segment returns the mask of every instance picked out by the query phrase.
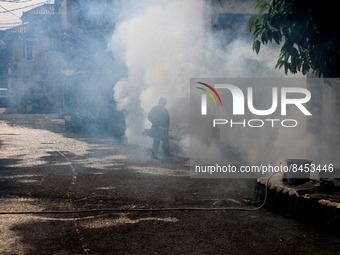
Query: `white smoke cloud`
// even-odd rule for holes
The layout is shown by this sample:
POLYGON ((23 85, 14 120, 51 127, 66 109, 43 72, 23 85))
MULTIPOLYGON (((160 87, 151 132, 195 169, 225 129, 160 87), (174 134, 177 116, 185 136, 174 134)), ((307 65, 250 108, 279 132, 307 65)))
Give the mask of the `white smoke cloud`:
MULTIPOLYGON (((243 38, 224 38, 211 32, 209 8, 204 1, 190 0, 183 1, 179 0, 171 0, 145 7, 142 12, 119 24, 112 38, 111 48, 116 56, 120 56, 127 69, 127 75, 115 85, 114 92, 119 108, 127 111, 127 135, 129 143, 146 145, 151 140, 142 135, 144 127, 150 125, 147 120, 147 114, 153 106, 157 104, 160 97, 165 96, 168 102, 167 106, 171 119, 170 127, 172 131, 171 135, 181 138, 185 150, 189 152, 189 141, 187 137, 189 133, 189 96, 190 78, 209 77, 274 77, 283 76, 282 71, 273 69, 279 52, 279 47, 264 47, 258 56, 252 50, 250 41, 243 38), (232 43, 225 45, 226 39, 231 39, 232 43)), ((250 145, 245 143, 244 150, 250 145)), ((236 36, 230 34, 224 36, 236 36)))
POLYGON ((115 86, 115 96, 121 109, 127 110, 127 136, 130 143, 144 143, 146 138, 142 135, 146 114, 157 102, 162 95, 167 98, 169 111, 172 118, 171 129, 177 132, 183 133, 186 125, 178 124, 183 116, 188 115, 189 87, 189 78, 202 74, 202 43, 204 35, 203 2, 192 0, 190 1, 170 1, 147 8, 144 13, 119 25, 113 37, 113 52, 119 52, 124 49, 122 55, 128 70, 128 77, 118 82, 115 86))

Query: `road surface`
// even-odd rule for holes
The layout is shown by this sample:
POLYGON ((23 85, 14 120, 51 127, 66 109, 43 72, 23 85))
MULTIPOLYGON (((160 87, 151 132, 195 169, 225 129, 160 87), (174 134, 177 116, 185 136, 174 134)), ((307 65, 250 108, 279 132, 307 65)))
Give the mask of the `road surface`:
MULTIPOLYGON (((119 143, 112 138, 98 137, 82 137, 64 129, 64 121, 53 115, 30 115, 8 114, 4 111, 0 111, 0 180, 0 211, 67 211, 109 208, 132 209, 143 208, 194 207, 214 208, 223 207, 247 207, 246 202, 252 195, 256 180, 199 179, 190 179, 187 158, 176 156, 169 160, 151 160, 149 150, 145 147, 119 143)), ((340 239, 318 229, 263 209, 256 211, 172 211, 150 212, 146 211, 130 212, 101 211, 97 212, 58 214, 12 214, 0 215, 0 255, 17 254, 167 254, 340 254, 340 239)))

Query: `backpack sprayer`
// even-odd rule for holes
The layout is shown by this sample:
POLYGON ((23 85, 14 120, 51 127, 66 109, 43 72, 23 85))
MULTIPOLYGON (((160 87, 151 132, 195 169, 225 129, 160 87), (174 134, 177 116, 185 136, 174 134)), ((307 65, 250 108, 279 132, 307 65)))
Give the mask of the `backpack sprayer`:
POLYGON ((177 142, 181 141, 180 140, 180 139, 169 135, 168 132, 170 132, 172 131, 166 128, 161 127, 157 126, 159 127, 155 127, 150 129, 145 129, 143 133, 143 134, 152 138, 156 137, 155 136, 155 130, 159 129, 163 131, 168 131, 167 133, 167 135, 169 139, 169 140, 173 140, 177 142))

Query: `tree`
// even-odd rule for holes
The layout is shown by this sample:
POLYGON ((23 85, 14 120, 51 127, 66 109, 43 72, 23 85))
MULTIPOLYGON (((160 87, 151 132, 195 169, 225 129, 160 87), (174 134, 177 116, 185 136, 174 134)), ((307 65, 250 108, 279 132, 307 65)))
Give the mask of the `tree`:
POLYGON ((270 42, 274 42, 282 46, 275 68, 284 68, 286 75, 289 71, 292 73, 302 72, 304 75, 311 70, 313 74, 319 77, 331 78, 340 77, 340 47, 338 17, 338 2, 329 0, 324 1, 312 0, 274 0, 259 2, 256 7, 259 11, 258 15, 252 16, 249 20, 249 26, 253 41, 253 50, 258 54, 261 46, 270 42))

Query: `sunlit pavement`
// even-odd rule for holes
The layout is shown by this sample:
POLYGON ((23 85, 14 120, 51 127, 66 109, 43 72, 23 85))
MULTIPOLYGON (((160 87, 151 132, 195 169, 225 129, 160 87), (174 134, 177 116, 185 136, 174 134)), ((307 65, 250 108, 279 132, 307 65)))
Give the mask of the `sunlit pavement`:
MULTIPOLYGON (((83 137, 65 130, 63 120, 54 115, 43 115, 31 114, 23 115, 11 114, 4 109, 0 109, 0 211, 68 211, 107 208, 147 208, 245 206, 244 201, 251 197, 255 180, 200 180, 190 179, 187 158, 177 155, 168 160, 152 160, 148 146, 138 146, 120 143, 113 138, 83 137)), ((206 211, 122 212, 110 212, 55 214, 40 215, 36 214, 0 215, 0 254, 275 254, 340 254, 340 239, 314 228, 261 209, 254 212, 230 211, 206 211)))

